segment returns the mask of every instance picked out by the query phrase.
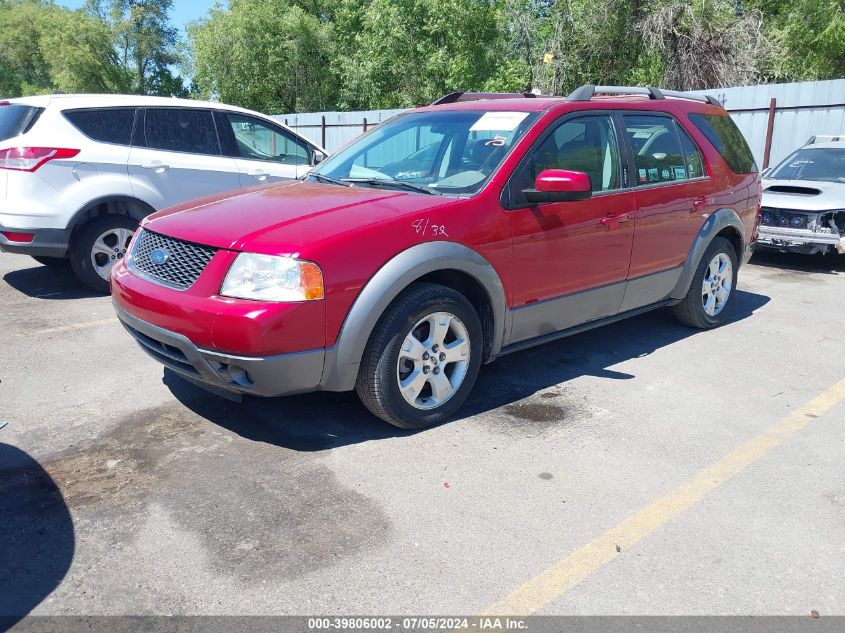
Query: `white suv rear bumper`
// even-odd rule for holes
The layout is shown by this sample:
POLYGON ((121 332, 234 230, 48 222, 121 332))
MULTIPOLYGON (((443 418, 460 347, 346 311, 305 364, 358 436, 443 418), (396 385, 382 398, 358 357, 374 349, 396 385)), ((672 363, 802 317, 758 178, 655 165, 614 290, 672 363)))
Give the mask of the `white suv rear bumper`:
POLYGON ((0 251, 21 254, 52 257, 63 257, 67 255, 70 235, 70 230, 66 229, 10 227, 0 223, 0 251), (13 234, 21 234, 32 235, 32 239, 21 240, 19 236, 13 234), (19 239, 9 239, 15 236, 19 239))

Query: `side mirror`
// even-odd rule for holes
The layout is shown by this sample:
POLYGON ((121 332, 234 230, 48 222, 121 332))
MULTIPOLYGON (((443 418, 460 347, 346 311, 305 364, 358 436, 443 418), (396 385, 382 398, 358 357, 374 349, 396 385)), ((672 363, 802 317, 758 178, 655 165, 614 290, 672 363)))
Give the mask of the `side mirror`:
POLYGON ((318 150, 314 150, 312 157, 312 165, 316 165, 320 164, 324 159, 325 161, 326 156, 323 152, 318 150))
POLYGON ((534 189, 527 189, 522 191, 528 201, 536 204, 543 203, 585 200, 590 198, 592 194, 590 177, 586 173, 574 171, 557 169, 549 169, 543 171, 537 176, 534 189))

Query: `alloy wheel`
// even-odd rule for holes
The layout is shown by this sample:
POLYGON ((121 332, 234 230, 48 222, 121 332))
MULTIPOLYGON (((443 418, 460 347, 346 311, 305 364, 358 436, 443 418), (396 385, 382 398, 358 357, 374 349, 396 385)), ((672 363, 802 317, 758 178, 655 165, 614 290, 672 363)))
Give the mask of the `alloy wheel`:
POLYGON ((92 245, 91 258, 94 269, 102 279, 108 280, 113 266, 126 255, 128 247, 134 232, 126 228, 114 228, 103 232, 92 245))
POLYGON ((467 373, 471 353, 469 336, 465 325, 458 317, 447 312, 435 312, 424 317, 417 322, 406 336, 401 346, 397 363, 397 378, 401 394, 407 403, 418 409, 427 410, 439 407, 449 400, 460 387, 467 373))
POLYGON ((702 304, 705 312, 708 316, 715 317, 723 310, 731 295, 733 283, 733 268, 730 258, 724 253, 719 252, 715 255, 707 267, 702 284, 702 304))

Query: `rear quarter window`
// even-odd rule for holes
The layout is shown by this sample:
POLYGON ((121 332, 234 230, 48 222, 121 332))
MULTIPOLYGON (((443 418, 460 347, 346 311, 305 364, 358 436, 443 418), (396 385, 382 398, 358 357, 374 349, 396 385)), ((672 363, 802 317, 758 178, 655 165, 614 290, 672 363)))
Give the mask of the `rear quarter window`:
POLYGON ((106 109, 98 108, 94 109, 65 111, 64 116, 75 127, 86 136, 96 141, 129 146, 135 114, 135 108, 120 108, 106 109))
POLYGON ((13 103, 12 104, 0 105, 0 141, 4 141, 22 134, 28 131, 34 124, 43 111, 43 108, 13 103))
POLYGON ((688 115, 692 122, 704 135, 734 172, 740 174, 758 172, 756 163, 747 143, 736 125, 728 115, 717 115, 693 113, 688 115))

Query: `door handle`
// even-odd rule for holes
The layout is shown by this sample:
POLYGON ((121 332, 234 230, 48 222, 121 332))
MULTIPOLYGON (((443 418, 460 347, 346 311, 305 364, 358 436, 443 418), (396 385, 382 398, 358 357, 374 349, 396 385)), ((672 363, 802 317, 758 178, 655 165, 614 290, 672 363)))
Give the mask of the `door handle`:
POLYGON ((269 175, 269 173, 262 170, 255 170, 248 173, 248 175, 254 177, 259 180, 265 180, 269 175))
POLYGON ((708 198, 705 196, 699 196, 694 198, 692 203, 693 207, 691 213, 696 213, 704 206, 708 203, 708 198))
POLYGON ((152 169, 157 173, 161 173, 169 169, 171 167, 167 164, 163 163, 159 161, 153 161, 149 163, 142 163, 141 167, 145 169, 152 169))
POLYGON ((618 228, 619 224, 627 222, 631 219, 630 214, 626 213, 615 214, 610 212, 606 217, 602 218, 600 222, 604 226, 606 226, 611 229, 618 228))

